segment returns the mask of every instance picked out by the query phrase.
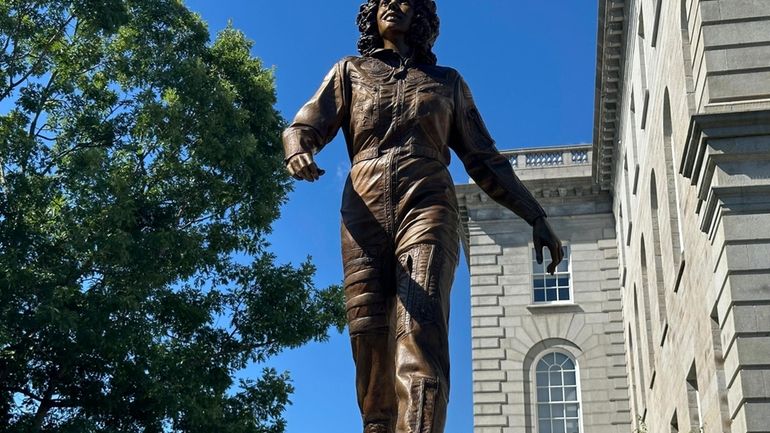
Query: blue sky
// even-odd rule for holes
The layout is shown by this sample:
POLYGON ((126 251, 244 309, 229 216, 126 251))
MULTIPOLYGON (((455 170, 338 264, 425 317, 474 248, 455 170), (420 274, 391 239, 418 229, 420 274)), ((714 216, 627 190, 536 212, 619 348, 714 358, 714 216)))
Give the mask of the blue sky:
MULTIPOLYGON (((438 0, 442 28, 435 50, 441 64, 457 68, 469 83, 482 116, 501 149, 591 142, 592 136, 597 0, 475 0, 438 0)), ((189 7, 203 15, 213 34, 225 27, 229 19, 255 43, 253 54, 275 69, 278 92, 278 108, 288 120, 313 93, 331 66, 343 56, 355 54, 357 35, 355 19, 361 0, 276 0, 186 0, 189 7)), ((316 282, 320 286, 342 282, 339 240, 339 202, 349 163, 341 135, 317 156, 318 165, 328 171, 321 181, 313 184, 297 184, 270 237, 272 248, 282 262, 298 263, 310 255, 318 268, 316 282)), ((354 394, 353 364, 347 334, 334 334, 328 343, 316 343, 284 353, 269 362, 278 369, 290 371, 296 388, 292 406, 286 411, 287 433, 362 431, 354 394)), ((470 280, 466 263, 462 260, 452 288, 450 330, 452 373, 452 387, 446 433, 467 433, 472 431, 472 399, 470 317, 470 280)), ((456 183, 467 183, 468 175, 455 158, 450 169, 456 183)))

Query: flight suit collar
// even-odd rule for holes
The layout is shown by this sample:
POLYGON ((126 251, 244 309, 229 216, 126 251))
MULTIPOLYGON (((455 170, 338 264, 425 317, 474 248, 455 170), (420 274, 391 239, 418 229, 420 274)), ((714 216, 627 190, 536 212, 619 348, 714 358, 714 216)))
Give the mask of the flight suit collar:
POLYGON ((414 54, 414 50, 412 50, 412 54, 408 57, 403 57, 397 52, 391 49, 382 48, 378 48, 371 53, 371 57, 373 57, 383 61, 393 66, 400 66, 403 68, 408 68, 414 66, 415 62, 414 54))

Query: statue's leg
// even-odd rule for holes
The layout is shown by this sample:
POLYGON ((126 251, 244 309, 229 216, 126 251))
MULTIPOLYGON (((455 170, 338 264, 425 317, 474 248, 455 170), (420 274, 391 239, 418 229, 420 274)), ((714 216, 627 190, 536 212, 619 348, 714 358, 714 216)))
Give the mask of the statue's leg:
POLYGON ((364 433, 392 433, 396 417, 396 405, 394 383, 394 351, 393 336, 389 326, 394 304, 393 283, 382 278, 387 275, 393 275, 392 266, 393 260, 387 260, 376 252, 366 251, 352 242, 345 242, 350 237, 343 237, 343 257, 344 261, 346 306, 353 356, 356 368, 356 385, 358 402, 364 424, 364 433), (388 267, 389 262, 391 270, 387 270, 382 267, 388 267))
POLYGON ((449 361, 448 338, 449 297, 458 255, 457 248, 449 249, 435 244, 418 244, 399 254, 396 272, 397 286, 396 313, 396 390, 398 405, 397 433, 443 433, 449 389, 449 361))

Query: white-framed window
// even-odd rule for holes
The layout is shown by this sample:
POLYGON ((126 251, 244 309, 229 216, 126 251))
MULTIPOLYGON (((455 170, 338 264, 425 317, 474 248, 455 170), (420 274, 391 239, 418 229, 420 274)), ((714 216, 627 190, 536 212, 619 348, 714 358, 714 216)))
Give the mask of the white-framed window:
POLYGON ((563 245, 564 257, 562 261, 558 266, 553 276, 547 272, 547 267, 551 260, 550 252, 545 247, 543 251, 544 257, 542 264, 538 264, 536 258, 536 251, 532 247, 532 277, 533 291, 532 300, 534 304, 563 303, 574 303, 572 285, 571 272, 572 268, 571 263, 571 253, 569 245, 563 245))
POLYGON ((581 404, 578 367, 573 358, 566 353, 555 351, 547 353, 540 358, 536 365, 535 377, 537 425, 537 433, 581 433, 581 404))

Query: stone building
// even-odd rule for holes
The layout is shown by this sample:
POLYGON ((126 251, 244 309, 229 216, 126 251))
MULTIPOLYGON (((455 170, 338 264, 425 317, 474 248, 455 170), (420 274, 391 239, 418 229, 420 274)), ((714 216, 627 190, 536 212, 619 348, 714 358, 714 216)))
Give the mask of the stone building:
POLYGON ((518 173, 542 201, 554 226, 569 246, 569 266, 554 279, 540 274, 532 262, 530 231, 510 213, 485 198, 475 185, 459 186, 472 286, 475 433, 532 432, 694 432, 770 433, 770 0, 600 0, 594 135, 593 146, 521 151, 510 155, 518 173))
POLYGON ((631 432, 620 286, 618 271, 616 231, 612 195, 594 183, 592 172, 592 150, 590 145, 506 152, 519 176, 544 207, 554 228, 563 238, 566 256, 553 277, 535 262, 530 226, 490 199, 474 184, 456 186, 463 219, 465 250, 470 267, 471 283, 475 433, 597 432, 631 432))

